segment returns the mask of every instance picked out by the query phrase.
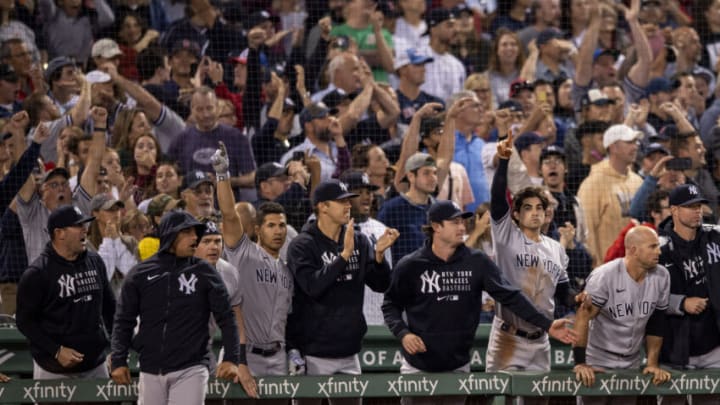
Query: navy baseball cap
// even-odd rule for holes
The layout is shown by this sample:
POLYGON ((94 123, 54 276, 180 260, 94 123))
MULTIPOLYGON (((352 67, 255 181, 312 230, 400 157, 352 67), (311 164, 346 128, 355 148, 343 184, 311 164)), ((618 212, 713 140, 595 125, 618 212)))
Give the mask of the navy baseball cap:
POLYGON ((256 171, 255 181, 256 187, 259 187, 260 183, 268 180, 275 177, 287 176, 287 169, 282 165, 276 162, 267 162, 258 167, 256 171))
POLYGON ((421 121, 419 133, 420 137, 424 138, 431 135, 435 129, 442 128, 444 124, 443 120, 437 117, 424 117, 421 121))
POLYGON ((437 201, 430 206, 427 216, 430 223, 433 222, 440 223, 446 220, 451 220, 459 217, 466 219, 473 216, 473 212, 463 212, 456 202, 448 200, 444 200, 440 201, 437 201))
POLYGON ((249 15, 246 21, 246 25, 245 27, 248 31, 257 26, 267 21, 270 21, 274 23, 280 22, 278 16, 274 16, 267 11, 263 10, 259 10, 249 15))
POLYGON ((312 121, 312 120, 326 117, 329 115, 334 115, 338 113, 338 110, 335 108, 330 108, 322 102, 316 102, 309 105, 302 110, 299 116, 299 120, 301 127, 304 127, 304 124, 312 121))
POLYGON ((503 102, 498 106, 498 110, 503 109, 508 109, 512 112, 520 112, 524 111, 522 106, 518 101, 514 100, 507 100, 503 102))
POLYGON ((669 204, 672 206, 685 206, 700 203, 707 204, 709 201, 702 196, 697 186, 692 184, 686 184, 675 187, 670 193, 669 198, 669 204))
POLYGON ((330 92, 322 98, 322 102, 326 105, 328 109, 334 109, 341 104, 346 101, 351 101, 355 99, 359 93, 357 92, 348 93, 343 90, 338 88, 330 92))
POLYGON ((540 161, 542 164, 542 161, 546 158, 550 156, 558 156, 562 158, 564 160, 566 159, 566 155, 564 150, 562 147, 555 145, 550 145, 548 146, 542 150, 540 157, 540 161))
POLYGON ((66 66, 71 66, 75 67, 77 66, 76 62, 73 58, 65 56, 59 56, 49 61, 48 65, 45 71, 44 78, 49 85, 51 81, 51 76, 57 71, 61 69, 66 66))
POLYGON ((650 80, 645 90, 647 95, 658 94, 656 93, 664 92, 668 93, 672 92, 672 87, 671 82, 666 78, 662 77, 658 77, 650 80))
POLYGON ((529 148, 532 145, 543 144, 544 140, 541 136, 534 132, 525 132, 515 139, 514 144, 515 148, 517 149, 518 153, 529 148))
POLYGON ((593 58, 593 63, 595 63, 601 56, 608 55, 612 56, 614 61, 617 61, 620 54, 620 53, 621 52, 616 49, 612 48, 602 49, 604 48, 598 48, 594 51, 593 58))
POLYGON ((90 222, 94 220, 95 218, 91 216, 87 216, 82 213, 79 208, 71 205, 68 205, 58 208, 49 215, 47 226, 47 230, 50 235, 52 235, 55 229, 60 229, 90 222))
POLYGON ((360 170, 350 170, 346 170, 340 177, 340 181, 346 184, 349 190, 366 189, 371 191, 375 191, 380 188, 370 182, 369 177, 366 173, 360 170))
POLYGON ((201 49, 198 43, 194 41, 187 39, 177 40, 177 41, 173 43, 170 52, 171 56, 181 51, 187 51, 200 60, 201 54, 201 49))
POLYGON ((427 36, 430 32, 431 28, 436 26, 447 20, 455 19, 456 17, 454 11, 452 10, 440 7, 433 9, 426 13, 426 18, 427 30, 422 34, 427 36))
POLYGON ((615 101, 609 98, 605 93, 598 89, 591 89, 582 97, 581 102, 582 107, 586 107, 590 105, 604 106, 605 105, 614 105, 615 101))
POLYGON ((359 195, 348 191, 348 187, 344 182, 333 179, 327 181, 321 182, 316 188, 311 199, 314 206, 321 202, 330 201, 334 201, 358 197, 359 195))
POLYGON ((46 172, 43 178, 42 183, 44 183, 48 181, 53 177, 57 176, 61 176, 68 180, 71 178, 70 173, 65 168, 61 167, 56 167, 51 170, 46 172))
POLYGON ((207 183, 211 185, 215 184, 205 171, 196 170, 185 174, 183 178, 182 186, 181 190, 190 189, 194 189, 203 183, 207 183))
POLYGON ((650 143, 647 147, 645 151, 644 157, 650 156, 651 154, 656 153, 661 153, 665 155, 670 155, 670 153, 662 144, 655 142, 654 143, 650 143))
POLYGON ((201 236, 212 235, 221 235, 221 233, 218 226, 216 222, 215 222, 211 220, 207 219, 202 221, 204 225, 204 231, 201 236))
POLYGON ((554 39, 562 39, 562 33, 558 30, 554 28, 548 28, 539 33, 536 40, 536 43, 538 47, 547 43, 554 39))
POLYGON ((535 86, 531 83, 522 79, 518 78, 513 81, 510 86, 509 94, 509 98, 513 98, 519 94, 523 90, 533 91, 535 86))
POLYGON ((14 69, 8 64, 2 63, 0 66, 0 79, 5 81, 14 83, 19 81, 19 77, 14 69))

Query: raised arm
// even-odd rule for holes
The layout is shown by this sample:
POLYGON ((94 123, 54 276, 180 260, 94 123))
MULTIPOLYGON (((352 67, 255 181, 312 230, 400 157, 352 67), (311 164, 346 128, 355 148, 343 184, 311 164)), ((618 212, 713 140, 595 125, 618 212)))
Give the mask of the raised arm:
POLYGON ((387 128, 395 123, 400 114, 400 109, 398 104, 392 96, 389 90, 385 88, 380 84, 374 83, 373 99, 379 104, 383 114, 378 114, 378 123, 383 128, 387 128))
POLYGON ((397 169, 394 180, 395 187, 399 189, 399 186, 405 174, 404 166, 408 158, 418 151, 420 126, 423 118, 429 117, 434 115, 444 107, 439 103, 426 103, 418 110, 412 118, 408 128, 403 139, 400 155, 396 164, 397 169))
POLYGON ((69 112, 73 125, 80 125, 87 119, 91 104, 91 84, 87 82, 84 76, 78 69, 75 74, 75 79, 81 90, 78 100, 74 107, 69 112))
POLYGON ((120 89, 124 91, 137 102, 138 107, 141 108, 151 122, 156 121, 160 116, 162 108, 162 104, 151 94, 147 90, 137 83, 126 78, 117 72, 117 67, 111 63, 106 63, 99 67, 111 76, 113 83, 117 85, 120 89))
POLYGON ((233 248, 237 246, 244 233, 243 225, 235 209, 235 197, 230 183, 229 166, 229 157, 224 143, 219 142, 219 147, 211 158, 217 181, 217 193, 218 203, 223 219, 223 226, 222 230, 224 242, 228 247, 233 248))
POLYGON ((644 30, 641 26, 638 18, 640 7, 640 0, 631 0, 631 4, 630 8, 625 8, 625 18, 628 23, 631 30, 632 40, 636 50, 637 56, 637 60, 628 73, 628 77, 633 84, 639 87, 646 87, 650 79, 650 71, 652 63, 652 51, 646 34, 644 30))
POLYGON ((97 184, 97 178, 99 174, 103 154, 105 149, 106 133, 105 129, 107 125, 108 113, 106 109, 102 107, 97 106, 92 108, 91 116, 95 124, 92 136, 92 142, 89 151, 89 155, 85 169, 80 180, 80 185, 91 198, 96 194, 97 184))
POLYGON ((599 7, 597 3, 591 1, 590 22, 588 27, 585 31, 578 53, 575 76, 575 85, 579 87, 584 87, 589 85, 592 79, 593 55, 597 46, 601 21, 601 16, 599 12, 599 7))
POLYGON ((512 153, 512 148, 513 136, 510 132, 506 138, 498 143, 496 156, 500 159, 498 165, 497 169, 494 175, 491 190, 491 216, 494 221, 498 221, 506 215, 510 209, 506 194, 507 190, 507 176, 509 160, 512 153))

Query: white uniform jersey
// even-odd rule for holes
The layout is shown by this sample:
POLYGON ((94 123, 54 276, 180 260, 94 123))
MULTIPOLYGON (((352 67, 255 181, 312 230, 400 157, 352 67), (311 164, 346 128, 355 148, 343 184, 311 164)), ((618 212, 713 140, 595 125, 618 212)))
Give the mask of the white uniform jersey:
MULTIPOLYGON (((384 294, 373 291, 366 284, 363 305, 363 314, 368 325, 384 325, 384 319, 381 307, 384 298, 384 294)), ((357 224, 362 234, 366 235, 374 247, 377 241, 384 233, 387 228, 383 223, 372 218, 367 219, 369 220, 357 224)), ((385 251, 384 256, 388 264, 392 267, 392 259, 391 250, 390 248, 385 251)))
POLYGON ((587 350, 589 364, 613 368, 613 364, 603 364, 608 352, 630 357, 638 353, 644 340, 646 324, 655 310, 665 311, 668 307, 670 288, 670 276, 666 268, 659 265, 648 273, 642 281, 637 282, 630 277, 623 258, 618 258, 593 270, 588 277, 585 290, 591 298, 593 304, 601 309, 596 318, 590 321, 587 350))
MULTIPOLYGON (((526 296, 540 312, 549 318, 553 319, 555 303, 554 298, 556 286, 560 283, 568 282, 568 276, 566 270, 569 259, 564 249, 557 241, 542 235, 540 241, 536 242, 528 238, 511 219, 511 213, 509 209, 505 216, 498 221, 491 220, 491 229, 496 263, 511 284, 521 289, 526 296)), ((497 302, 496 307, 496 315, 506 322, 524 331, 531 332, 540 331, 537 327, 521 319, 497 302)))

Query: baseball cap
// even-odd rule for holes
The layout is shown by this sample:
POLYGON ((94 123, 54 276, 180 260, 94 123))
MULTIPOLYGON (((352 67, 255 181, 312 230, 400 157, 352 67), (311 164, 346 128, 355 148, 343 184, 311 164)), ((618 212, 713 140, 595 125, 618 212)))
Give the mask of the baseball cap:
POLYGON ((608 55, 612 56, 614 61, 618 61, 617 60, 621 52, 613 48, 598 48, 594 51, 593 58, 593 63, 595 63, 601 56, 608 55))
POLYGON ((228 59, 230 63, 235 64, 240 64, 247 65, 247 57, 249 52, 248 49, 246 49, 239 53, 232 53, 229 57, 228 59))
POLYGON ((526 132, 518 136, 514 141, 514 145, 518 152, 518 153, 524 150, 529 149, 531 145, 541 144, 544 143, 544 139, 535 132, 526 132))
POLYGON ((147 208, 147 215, 152 216, 162 216, 166 209, 171 210, 177 208, 184 208, 186 204, 185 201, 176 199, 165 193, 161 193, 152 198, 147 208))
POLYGON ((49 62, 44 74, 44 79, 45 77, 46 82, 50 84, 50 79, 55 72, 61 69, 66 66, 76 66, 76 63, 74 59, 66 56, 61 56, 53 59, 49 62))
POLYGON ((422 34, 427 36, 430 32, 431 28, 447 20, 454 19, 455 17, 453 10, 446 9, 441 7, 433 9, 426 13, 427 30, 422 34))
POLYGON ((620 124, 612 126, 606 130, 603 136, 603 146, 607 149, 611 145, 619 141, 635 141, 639 140, 643 138, 643 133, 623 124, 620 124))
POLYGON ((94 43, 91 49, 91 55, 93 58, 98 57, 109 59, 123 54, 117 42, 108 38, 104 38, 99 40, 94 43))
POLYGON ((346 184, 349 190, 366 189, 371 191, 375 191, 380 188, 370 182, 369 177, 363 170, 350 170, 346 170, 340 177, 340 181, 346 184))
POLYGON ((200 185, 206 183, 213 185, 214 184, 212 180, 205 172, 198 170, 184 174, 182 185, 182 190, 189 189, 194 189, 200 185))
POLYGON ((650 81, 646 87, 645 91, 647 95, 656 94, 662 92, 670 93, 672 91, 672 87, 671 82, 666 78, 662 77, 658 77, 650 80, 650 81))
POLYGON ((657 142, 668 141, 673 138, 680 136, 679 130, 675 124, 669 124, 664 126, 655 134, 650 136, 649 139, 650 142, 657 142))
POLYGON ((651 143, 647 146, 645 150, 644 157, 650 156, 651 154, 659 152, 665 155, 670 155, 670 153, 662 144, 655 142, 656 143, 651 143))
POLYGON ((416 152, 408 158, 408 159, 405 163, 405 172, 410 172, 415 171, 423 167, 430 166, 436 166, 436 162, 433 157, 426 153, 420 152, 416 152))
POLYGON ((255 180, 256 187, 259 187, 260 183, 268 180, 275 177, 287 176, 287 169, 282 165, 276 162, 267 162, 258 167, 256 171, 255 180))
POLYGON ((91 211, 109 210, 114 207, 124 208, 125 204, 121 201, 114 198, 111 194, 107 193, 103 193, 97 195, 93 197, 90 204, 91 208, 91 211))
POLYGON ((510 86, 509 95, 510 98, 513 98, 518 95, 521 91, 526 90, 531 91, 535 90, 533 84, 520 78, 513 80, 510 86))
POLYGON ((644 6, 651 4, 660 5, 662 4, 660 0, 642 0, 641 3, 641 7, 644 6))
POLYGON ((67 205, 58 208, 49 215, 47 226, 47 230, 50 235, 52 235, 55 229, 60 229, 93 221, 95 218, 91 216, 87 216, 82 213, 79 208, 71 205, 67 205))
POLYGON ((10 82, 16 82, 20 79, 19 78, 17 74, 13 68, 10 65, 2 63, 4 64, 0 64, 0 80, 2 80, 10 82))
POLYGON ((522 106, 518 101, 514 100, 507 100, 503 102, 498 106, 498 110, 503 109, 508 109, 512 112, 522 112, 523 110, 522 106))
POLYGON ((209 220, 203 220, 202 222, 205 227, 204 231, 201 236, 212 235, 221 235, 221 233, 218 226, 216 222, 208 219, 209 220))
POLYGON ((413 65, 421 65, 432 62, 434 60, 431 56, 424 54, 420 52, 415 48, 409 48, 404 51, 398 52, 395 58, 394 69, 397 70, 406 65, 412 64, 413 65))
POLYGON ((385 18, 389 19, 392 18, 397 18, 402 15, 402 14, 393 0, 380 0, 377 4, 377 10, 381 12, 385 18))
POLYGON ((338 110, 335 108, 329 108, 322 102, 316 102, 309 105, 302 110, 299 116, 300 125, 304 127, 304 124, 309 122, 315 119, 323 118, 329 115, 337 114, 338 110))
POLYGON ((170 56, 174 55, 179 52, 184 50, 189 52, 199 60, 201 56, 201 49, 198 43, 194 41, 187 39, 183 39, 174 42, 171 47, 170 56))
POLYGON ((70 177, 69 171, 64 168, 60 167, 56 167, 46 172, 43 178, 42 183, 49 181, 52 177, 59 176, 65 177, 65 179, 69 180, 71 176, 70 177))
POLYGON ((443 120, 437 117, 424 117, 421 121, 419 133, 420 137, 423 138, 431 135, 433 131, 439 128, 442 128, 444 124, 443 120))
POLYGON ((333 179, 322 182, 316 187, 312 197, 313 206, 321 202, 330 201, 334 201, 357 197, 359 195, 348 191, 348 187, 344 182, 333 179))
POLYGON ((473 216, 473 212, 463 212, 458 205, 458 204, 450 200, 444 200, 440 201, 437 201, 430 206, 427 216, 428 218, 428 222, 432 222, 441 223, 442 221, 454 219, 459 217, 466 219, 473 216))
POLYGON ((581 101, 582 107, 586 107, 590 105, 604 106, 605 105, 614 105, 615 101, 609 98, 605 93, 598 89, 591 89, 584 95, 581 101))
POLYGON ((695 184, 684 184, 674 188, 670 193, 669 198, 669 204, 672 206, 685 206, 700 203, 708 204, 708 200, 703 197, 695 184))
POLYGON ((328 108, 333 109, 335 108, 347 100, 354 100, 359 93, 356 92, 350 93, 345 92, 343 89, 338 88, 325 95, 322 99, 322 101, 328 108))
POLYGON ((566 155, 564 150, 562 147, 555 145, 550 145, 548 146, 542 150, 540 157, 540 161, 542 164, 542 161, 546 158, 550 156, 558 156, 562 158, 564 160, 566 159, 566 155))
POLYGON ((87 73, 86 76, 86 80, 89 84, 102 83, 106 83, 111 81, 112 79, 110 75, 102 71, 98 70, 94 70, 87 73))
POLYGON ((272 21, 270 22, 276 23, 279 21, 278 17, 271 15, 268 11, 264 10, 259 10, 249 15, 247 19, 245 27, 248 31, 257 26, 267 21, 272 21))
POLYGON ((554 39, 563 39, 562 33, 558 30, 553 28, 548 28, 539 33, 536 40, 536 43, 538 47, 547 43, 554 39))

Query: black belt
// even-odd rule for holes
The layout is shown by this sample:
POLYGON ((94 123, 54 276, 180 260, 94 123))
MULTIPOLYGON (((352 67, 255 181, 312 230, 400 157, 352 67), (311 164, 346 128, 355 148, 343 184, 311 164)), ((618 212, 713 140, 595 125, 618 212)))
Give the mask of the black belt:
POLYGON ((253 346, 250 352, 253 354, 258 355, 265 357, 269 357, 274 355, 280 351, 282 347, 281 347, 280 343, 276 343, 274 348, 268 349, 263 349, 259 347, 255 346, 253 346))
POLYGON ((630 358, 635 356, 636 355, 630 354, 624 354, 618 353, 603 349, 600 349, 608 353, 618 357, 625 358, 630 358))
POLYGON ((509 323, 503 322, 500 328, 504 331, 509 333, 513 333, 513 329, 515 335, 529 340, 536 340, 544 336, 545 332, 544 331, 528 332, 518 329, 513 326, 509 323))

